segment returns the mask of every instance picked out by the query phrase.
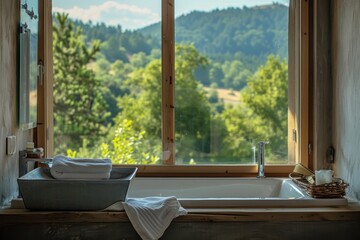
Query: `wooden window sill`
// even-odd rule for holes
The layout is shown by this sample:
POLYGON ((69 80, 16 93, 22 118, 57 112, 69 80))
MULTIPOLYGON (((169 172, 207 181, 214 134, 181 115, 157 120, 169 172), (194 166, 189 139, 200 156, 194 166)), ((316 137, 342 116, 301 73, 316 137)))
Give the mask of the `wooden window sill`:
MULTIPOLYGON (((257 165, 170 165, 120 165, 114 164, 114 167, 138 167, 137 176, 140 177, 183 177, 249 177, 257 177, 257 165)), ((293 171, 295 165, 265 165, 265 175, 269 177, 288 177, 289 173, 293 171)))

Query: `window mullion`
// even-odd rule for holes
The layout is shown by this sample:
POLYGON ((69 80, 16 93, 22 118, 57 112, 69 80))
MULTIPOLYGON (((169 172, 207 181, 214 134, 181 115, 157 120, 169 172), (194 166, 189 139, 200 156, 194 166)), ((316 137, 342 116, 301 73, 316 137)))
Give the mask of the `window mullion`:
POLYGON ((174 145, 175 127, 174 118, 175 120, 174 107, 174 83, 175 63, 174 30, 174 0, 162 0, 162 39, 161 43, 162 47, 162 148, 163 154, 162 159, 162 163, 166 165, 174 165, 175 159, 175 149, 174 145))
POLYGON ((308 151, 309 137, 309 100, 309 52, 309 2, 306 0, 301 0, 301 27, 300 50, 301 48, 300 77, 301 81, 300 82, 300 155, 301 163, 309 167, 309 161, 310 155, 308 151))
POLYGON ((38 58, 43 64, 43 83, 38 85, 38 109, 36 134, 34 134, 34 141, 37 147, 43 147, 45 152, 45 157, 52 156, 54 151, 53 138, 53 45, 52 32, 53 34, 52 25, 52 1, 40 0, 39 3, 39 49, 38 58))

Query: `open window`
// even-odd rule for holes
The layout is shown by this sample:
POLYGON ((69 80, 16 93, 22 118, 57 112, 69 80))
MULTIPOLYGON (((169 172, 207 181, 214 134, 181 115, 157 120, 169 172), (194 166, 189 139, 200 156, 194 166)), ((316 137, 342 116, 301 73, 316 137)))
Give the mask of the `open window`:
MULTIPOLYGON (((262 140, 271 141, 267 147, 265 172, 269 176, 282 176, 292 171, 294 163, 300 162, 306 165, 310 164, 308 151, 309 141, 309 5, 308 1, 290 0, 283 3, 272 3, 266 6, 253 6, 239 8, 226 6, 204 12, 196 9, 185 14, 177 11, 187 1, 175 0, 158 0, 161 24, 156 22, 137 31, 130 31, 103 26, 110 34, 103 43, 89 42, 84 45, 68 45, 69 49, 77 47, 84 57, 102 59, 95 64, 83 58, 77 58, 72 62, 62 58, 65 68, 62 73, 55 68, 52 76, 52 67, 59 59, 56 54, 63 49, 52 48, 52 43, 59 41, 66 42, 66 36, 70 36, 75 41, 80 41, 83 37, 75 31, 66 35, 68 28, 65 14, 56 19, 55 31, 64 31, 52 38, 52 25, 51 4, 43 0, 43 14, 44 48, 45 86, 40 90, 39 119, 37 141, 39 146, 45 144, 47 157, 53 155, 63 142, 70 143, 72 133, 78 145, 76 149, 66 146, 61 150, 69 149, 68 154, 90 154, 96 148, 101 150, 97 153, 115 159, 114 164, 137 164, 140 175, 203 175, 226 176, 253 176, 257 173, 256 154, 257 142, 262 140), (87 66, 79 66, 85 76, 94 80, 94 85, 87 85, 87 93, 92 99, 79 97, 68 105, 80 110, 68 114, 68 118, 60 118, 66 115, 66 108, 61 109, 56 99, 65 91, 84 92, 84 88, 70 88, 73 78, 61 85, 52 84, 52 78, 67 78, 66 73, 82 60, 87 66), (91 120, 97 116, 105 118, 104 124, 98 128, 91 120), (87 134, 96 138, 81 138, 81 131, 91 131, 87 134), (239 11, 247 21, 231 25, 231 21, 241 21, 239 11), (101 98, 97 95, 104 86, 108 87, 101 98), (104 111, 111 103, 116 111, 104 111), (96 107, 98 114, 93 116, 89 110, 96 107), (265 19, 256 19, 256 14, 269 17, 265 19), (68 135, 57 135, 60 129, 62 133, 69 131, 68 135), (253 53, 259 51, 256 47, 263 48, 258 56, 253 53), (243 41, 243 45, 237 47, 237 41, 243 41), (72 120, 83 124, 72 125, 72 120), (101 83, 97 82, 100 77, 105 77, 101 83), (142 44, 140 51, 135 43, 142 44), (57 141, 53 150, 54 135, 57 141), (50 125, 55 116, 55 126, 50 125), (53 97, 56 104, 52 110, 53 97), (95 135, 93 128, 100 131, 95 135), (117 36, 110 35, 117 30, 117 36), (81 52, 84 47, 89 50, 81 52), (96 43, 101 50, 96 49, 96 43)), ((90 27, 82 22, 75 22, 72 31, 78 26, 90 27)), ((100 30, 101 25, 92 24, 100 30)), ((213 1, 206 1, 210 6, 213 1)))

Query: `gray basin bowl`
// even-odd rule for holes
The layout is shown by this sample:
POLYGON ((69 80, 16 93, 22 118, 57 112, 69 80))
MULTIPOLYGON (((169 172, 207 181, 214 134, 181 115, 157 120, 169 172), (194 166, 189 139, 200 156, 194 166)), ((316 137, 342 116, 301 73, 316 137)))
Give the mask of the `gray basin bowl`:
POLYGON ((18 179, 19 190, 24 202, 25 208, 33 210, 81 210, 85 211, 96 210, 102 210, 119 201, 125 201, 127 196, 128 189, 131 181, 135 176, 137 171, 136 167, 131 168, 112 168, 110 179, 100 180, 59 180, 52 177, 49 168, 37 168, 18 179))

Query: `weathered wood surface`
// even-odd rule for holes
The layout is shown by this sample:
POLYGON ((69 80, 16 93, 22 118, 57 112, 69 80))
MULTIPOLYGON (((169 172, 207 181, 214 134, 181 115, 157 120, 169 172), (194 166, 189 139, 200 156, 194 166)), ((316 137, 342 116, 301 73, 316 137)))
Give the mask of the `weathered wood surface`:
POLYGON ((175 105, 174 101, 175 87, 175 49, 174 26, 174 0, 163 0, 162 3, 162 74, 162 137, 162 146, 163 152, 162 163, 166 165, 174 165, 175 159, 175 147, 174 143, 175 135, 175 105))
MULTIPOLYGON (((173 222, 165 232, 161 239, 165 239, 214 240, 251 239, 289 239, 294 240, 298 239, 305 240, 319 239, 336 240, 342 239, 351 240, 360 238, 359 221, 324 221, 318 222, 308 221, 282 222, 272 221, 270 222, 173 222)), ((53 239, 74 239, 78 240, 87 239, 100 239, 104 240, 121 239, 141 239, 129 222, 123 222, 119 223, 43 223, 13 224, 0 224, 0 239, 35 239, 39 240, 44 239, 48 240, 53 239)))
MULTIPOLYGON (((346 207, 312 208, 259 208, 225 209, 188 209, 188 214, 174 219, 174 222, 235 222, 280 221, 284 222, 291 221, 351 221, 356 220, 360 222, 360 207, 357 205, 350 205, 346 207)), ((97 223, 128 222, 129 220, 125 212, 98 212, 70 211, 66 212, 62 211, 55 212, 43 211, 31 211, 24 209, 4 209, 0 211, 0 224, 5 223, 67 223, 97 223)))
POLYGON ((328 169, 332 166, 326 161, 326 151, 332 144, 332 108, 333 104, 332 91, 331 64, 331 34, 330 1, 326 0, 319 0, 314 2, 314 77, 313 90, 314 98, 313 111, 314 115, 313 138, 314 148, 313 146, 314 170, 323 169, 328 169))
MULTIPOLYGON (((322 208, 272 208, 216 209, 188 209, 188 215, 175 218, 161 239, 221 240, 244 239, 304 239, 308 240, 315 239, 360 239, 358 228, 360 224, 360 206, 355 204, 344 207, 322 208)), ((2 209, 0 213, 0 239, 47 239, 74 239, 78 240, 87 239, 101 239, 105 240, 120 239, 141 239, 132 226, 125 212, 39 212, 22 209, 2 209)))

